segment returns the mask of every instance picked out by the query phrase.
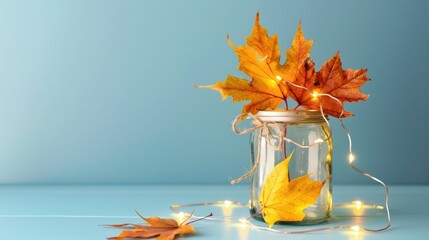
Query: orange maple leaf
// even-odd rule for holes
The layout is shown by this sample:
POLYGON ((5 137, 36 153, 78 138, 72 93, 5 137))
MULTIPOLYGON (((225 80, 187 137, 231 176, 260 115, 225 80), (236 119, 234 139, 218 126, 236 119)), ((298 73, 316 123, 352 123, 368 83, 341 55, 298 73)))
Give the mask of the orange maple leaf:
POLYGON ((286 52, 287 57, 285 64, 280 67, 281 78, 285 81, 295 82, 298 75, 301 67, 304 61, 309 57, 311 49, 313 44, 313 40, 306 40, 303 33, 302 28, 301 22, 300 22, 296 33, 293 40, 290 48, 286 52))
POLYGON ((272 94, 281 98, 285 98, 287 89, 279 85, 280 79, 276 76, 279 76, 277 69, 279 65, 280 57, 280 52, 278 44, 278 39, 277 35, 269 36, 267 29, 262 27, 259 22, 259 13, 256 13, 255 21, 251 36, 246 38, 246 45, 237 47, 233 45, 228 36, 228 42, 235 52, 239 60, 239 64, 238 69, 242 71, 249 76, 252 80, 251 84, 256 88, 262 91, 268 91, 272 94))
POLYGON ((231 96, 233 102, 245 101, 250 100, 251 102, 243 107, 243 113, 251 113, 256 114, 259 110, 274 109, 281 104, 283 100, 282 96, 275 95, 268 89, 261 88, 257 85, 248 82, 247 80, 229 75, 224 82, 217 82, 216 84, 208 86, 197 86, 203 88, 207 88, 218 91, 220 92, 223 100, 230 96, 231 96))
POLYGON ((274 67, 280 60, 280 51, 278 43, 278 37, 276 34, 269 37, 267 29, 261 26, 259 20, 259 13, 257 13, 255 19, 254 26, 252 30, 252 33, 250 37, 246 37, 246 44, 254 50, 256 51, 259 56, 263 56, 265 58, 265 62, 269 64, 274 63, 274 67))
POLYGON ((302 64, 299 68, 294 81, 293 80, 293 85, 289 83, 289 96, 295 100, 298 104, 298 106, 302 106, 304 107, 308 106, 312 106, 312 104, 316 104, 316 102, 309 102, 313 97, 311 93, 304 88, 311 89, 314 87, 317 77, 315 70, 315 65, 312 59, 309 56, 302 64))
POLYGON ((321 104, 325 113, 335 117, 347 117, 352 116, 352 113, 345 111, 343 107, 343 102, 350 102, 363 101, 367 99, 368 95, 362 93, 359 88, 370 79, 366 76, 367 70, 363 69, 352 70, 354 69, 343 70, 339 53, 337 53, 323 64, 317 73, 314 72, 314 64, 311 59, 307 59, 302 65, 297 78, 294 84, 306 87, 309 91, 290 85, 290 95, 298 102, 298 106, 302 106, 308 109, 313 109, 318 110, 321 104), (333 97, 325 95, 328 94, 333 97))
POLYGON ((281 83, 278 71, 280 58, 280 53, 277 35, 269 36, 267 29, 262 27, 259 22, 259 12, 256 16, 254 25, 251 36, 246 38, 246 45, 235 47, 228 37, 228 42, 235 52, 239 60, 239 64, 238 69, 242 71, 250 77, 252 81, 231 76, 228 76, 226 80, 209 86, 196 86, 202 88, 208 88, 214 90, 219 91, 224 99, 231 95, 233 102, 244 101, 251 101, 244 106, 242 112, 255 114, 260 110, 272 110, 279 106, 287 97, 287 86, 281 83))
POLYGON ((189 223, 185 223, 192 215, 192 214, 186 219, 180 223, 173 219, 164 219, 157 217, 145 218, 137 212, 137 213, 143 220, 150 225, 144 225, 127 223, 123 224, 111 224, 106 226, 118 228, 133 227, 133 229, 129 230, 124 230, 117 236, 108 238, 108 240, 118 240, 130 238, 139 239, 151 238, 156 237, 157 240, 173 240, 176 235, 182 235, 196 232, 195 230, 189 223))

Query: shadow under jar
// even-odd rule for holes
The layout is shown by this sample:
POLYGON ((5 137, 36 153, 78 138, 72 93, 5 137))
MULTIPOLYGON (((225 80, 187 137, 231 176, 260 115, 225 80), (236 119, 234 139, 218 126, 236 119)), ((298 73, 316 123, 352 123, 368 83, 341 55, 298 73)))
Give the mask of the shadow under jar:
POLYGON ((250 180, 250 212, 255 219, 263 221, 263 217, 260 211, 261 207, 259 201, 261 190, 266 179, 275 166, 281 162, 293 152, 292 158, 289 163, 289 179, 292 180, 298 177, 309 174, 311 180, 323 182, 326 181, 315 203, 304 209, 305 217, 302 221, 298 222, 280 221, 276 224, 296 224, 305 225, 321 223, 330 219, 332 208, 332 196, 331 177, 332 169, 331 165, 332 155, 332 138, 329 137, 329 131, 325 120, 320 111, 302 110, 291 111, 285 110, 277 110, 273 111, 259 111, 257 117, 264 122, 269 122, 270 131, 274 133, 267 139, 267 134, 263 132, 261 138, 261 142, 258 141, 261 128, 257 131, 253 131, 250 137, 251 155, 252 167, 257 160, 258 150, 260 153, 260 163, 250 180), (284 146, 277 148, 272 145, 278 145, 280 140, 278 136, 285 136, 284 146), (299 143, 301 147, 294 143, 299 143), (287 140, 295 141, 293 143, 287 140))

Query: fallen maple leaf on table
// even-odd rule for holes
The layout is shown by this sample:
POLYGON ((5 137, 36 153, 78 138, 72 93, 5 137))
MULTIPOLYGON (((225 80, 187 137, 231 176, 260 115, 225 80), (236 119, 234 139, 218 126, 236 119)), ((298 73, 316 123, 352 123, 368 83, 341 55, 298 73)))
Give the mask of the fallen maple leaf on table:
POLYGON ((326 180, 322 182, 310 180, 309 178, 309 174, 296 178, 289 182, 288 177, 288 170, 289 162, 293 154, 293 153, 280 163, 276 165, 267 178, 261 190, 259 201, 262 208, 262 214, 265 221, 270 227, 278 221, 302 221, 306 215, 303 211, 306 207, 311 206, 317 199, 326 180))
MULTIPOLYGON (((107 226, 117 228, 125 228, 130 227, 134 229, 128 230, 124 230, 117 236, 108 238, 108 240, 118 240, 131 238, 132 239, 144 239, 157 237, 156 240, 173 240, 176 235, 183 235, 196 232, 193 226, 189 225, 191 222, 185 223, 192 217, 193 213, 188 216, 185 220, 180 223, 173 219, 164 219, 157 217, 146 218, 142 216, 137 212, 136 213, 149 225, 144 225, 128 223, 122 224, 114 224, 104 225, 107 226)), ((212 214, 208 215, 212 217, 212 214)))

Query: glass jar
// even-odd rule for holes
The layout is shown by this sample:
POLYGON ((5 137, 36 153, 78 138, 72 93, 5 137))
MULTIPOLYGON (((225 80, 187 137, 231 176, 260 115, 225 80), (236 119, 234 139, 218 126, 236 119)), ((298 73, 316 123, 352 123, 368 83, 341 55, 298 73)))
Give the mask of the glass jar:
POLYGON ((314 204, 304 209, 305 217, 301 222, 276 222, 279 224, 314 224, 323 222, 330 219, 332 208, 332 196, 331 177, 332 169, 331 165, 332 155, 332 138, 330 138, 327 124, 320 111, 302 110, 291 111, 283 110, 278 110, 274 111, 259 111, 257 115, 258 119, 263 122, 268 123, 268 127, 273 134, 267 134, 267 131, 260 128, 252 132, 250 140, 252 167, 257 160, 258 150, 260 153, 260 162, 250 180, 250 211, 254 219, 264 221, 260 212, 261 208, 259 198, 263 184, 274 167, 293 152, 292 158, 289 163, 289 179, 292 180, 298 177, 309 174, 311 180, 322 182, 326 180, 318 198, 314 204), (274 146, 279 144, 282 135, 284 137, 284 146, 274 146), (257 141, 261 138, 261 142, 257 141))

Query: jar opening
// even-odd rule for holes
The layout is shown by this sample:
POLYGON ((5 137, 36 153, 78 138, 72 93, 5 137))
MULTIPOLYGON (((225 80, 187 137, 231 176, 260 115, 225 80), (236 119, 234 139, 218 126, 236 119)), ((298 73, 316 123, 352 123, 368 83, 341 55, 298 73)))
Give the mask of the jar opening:
MULTIPOLYGON (((262 121, 271 122, 297 123, 319 123, 325 121, 321 113, 321 111, 317 110, 290 110, 280 109, 276 109, 271 111, 259 111, 256 116, 262 120, 262 121)), ((329 117, 325 114, 326 120, 329 117)))

